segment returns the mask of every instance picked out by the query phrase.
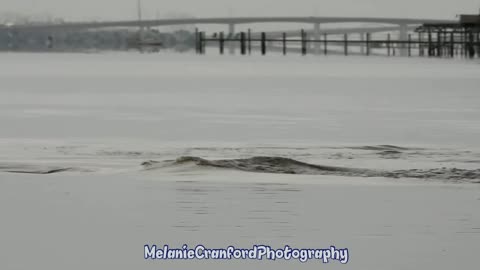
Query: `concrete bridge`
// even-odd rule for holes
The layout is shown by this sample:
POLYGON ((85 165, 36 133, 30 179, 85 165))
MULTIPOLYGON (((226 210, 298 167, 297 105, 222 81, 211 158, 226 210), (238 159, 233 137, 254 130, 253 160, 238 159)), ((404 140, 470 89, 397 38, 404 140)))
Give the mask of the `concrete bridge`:
POLYGON ((274 23, 300 23, 316 25, 322 24, 341 23, 371 23, 395 25, 418 25, 426 23, 451 23, 455 21, 447 20, 419 19, 393 18, 380 18, 358 17, 236 17, 230 18, 200 18, 178 19, 142 20, 119 21, 99 22, 69 22, 54 24, 39 24, 0 26, 0 30, 4 29, 25 30, 64 30, 87 29, 126 27, 150 27, 180 25, 197 25, 201 24, 220 25, 227 25, 231 28, 236 25, 241 24, 274 23))

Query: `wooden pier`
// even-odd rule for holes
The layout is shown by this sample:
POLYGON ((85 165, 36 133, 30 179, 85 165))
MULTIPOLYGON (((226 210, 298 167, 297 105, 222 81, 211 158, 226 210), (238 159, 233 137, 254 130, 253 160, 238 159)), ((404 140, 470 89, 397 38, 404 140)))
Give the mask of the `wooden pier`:
POLYGON ((342 36, 322 34, 318 39, 308 36, 306 31, 302 30, 295 37, 289 38, 285 32, 280 38, 269 38, 266 32, 260 33, 260 37, 252 38, 251 30, 233 35, 227 36, 222 32, 208 35, 196 29, 196 52, 204 55, 206 46, 218 46, 220 55, 225 53, 225 46, 238 47, 241 55, 252 55, 252 47, 258 48, 261 55, 266 55, 268 51, 279 51, 285 56, 289 50, 299 51, 301 55, 314 54, 319 52, 308 48, 323 47, 320 54, 342 54, 346 56, 352 54, 352 47, 358 47, 363 48, 358 52, 354 52, 358 55, 382 55, 391 56, 402 55, 410 57, 414 56, 443 57, 453 58, 458 57, 471 58, 480 57, 480 31, 476 28, 466 28, 459 25, 425 25, 418 28, 416 33, 408 34, 406 41, 393 39, 390 33, 385 37, 375 39, 371 33, 365 33, 361 39, 351 39, 347 33, 342 36))

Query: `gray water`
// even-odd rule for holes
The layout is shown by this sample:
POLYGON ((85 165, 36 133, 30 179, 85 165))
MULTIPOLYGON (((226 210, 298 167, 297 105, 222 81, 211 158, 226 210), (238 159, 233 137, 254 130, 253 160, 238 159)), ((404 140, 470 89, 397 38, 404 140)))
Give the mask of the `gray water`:
POLYGON ((0 123, 0 138, 59 139, 63 140, 88 139, 108 141, 115 139, 141 140, 146 139, 164 143, 178 142, 193 146, 204 143, 242 143, 287 145, 297 143, 305 144, 422 145, 478 147, 480 109, 478 88, 480 71, 477 63, 445 60, 337 57, 329 58, 272 57, 266 58, 225 58, 213 56, 201 57, 192 56, 108 54, 104 55, 61 54, 17 55, 5 54, 1 56, 0 123))
POLYGON ((0 54, 0 269, 246 269, 317 269, 321 267, 336 269, 475 269, 480 223, 479 202, 478 172, 480 161, 480 92, 480 66, 475 62, 426 59, 331 57, 278 57, 252 58, 179 55, 89 54, 0 54), (143 259, 144 244, 180 246, 202 244, 212 248, 223 248, 229 245, 246 248, 256 244, 266 244, 277 248, 288 244, 301 248, 324 248, 333 245, 351 250, 349 265, 275 261, 184 261, 150 262, 143 259))

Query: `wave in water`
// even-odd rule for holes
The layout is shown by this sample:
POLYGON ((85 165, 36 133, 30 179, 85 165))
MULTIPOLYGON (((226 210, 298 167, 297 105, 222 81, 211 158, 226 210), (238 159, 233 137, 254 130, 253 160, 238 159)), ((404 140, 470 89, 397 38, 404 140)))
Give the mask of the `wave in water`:
POLYGON ((420 169, 398 170, 387 171, 368 169, 326 166, 311 164, 287 158, 279 157, 255 157, 244 159, 233 159, 209 160, 198 157, 192 157, 186 156, 173 161, 148 161, 141 164, 147 170, 158 169, 189 164, 195 164, 196 166, 221 168, 260 173, 290 174, 319 175, 329 175, 359 177, 375 177, 398 178, 411 178, 432 179, 462 181, 466 181, 474 183, 480 183, 480 169, 471 170, 452 168, 420 169))
MULTIPOLYGON (((326 166, 307 163, 288 158, 271 156, 263 156, 241 159, 227 159, 211 160, 190 156, 185 156, 175 160, 157 161, 149 161, 142 163, 144 170, 158 170, 168 168, 178 168, 183 171, 185 166, 193 166, 207 168, 219 168, 258 173, 287 174, 310 175, 327 175, 359 177, 409 178, 446 180, 450 182, 461 182, 480 183, 480 169, 468 169, 446 168, 446 167, 430 169, 384 170, 372 169, 326 166)), ((31 174, 52 174, 70 172, 93 172, 92 170, 84 168, 53 166, 36 164, 20 164, 0 164, 0 172, 31 174)))
POLYGON ((84 169, 71 167, 44 166, 42 165, 20 164, 0 164, 0 172, 12 173, 21 174, 35 174, 44 175, 60 173, 65 172, 91 172, 91 170, 84 169))

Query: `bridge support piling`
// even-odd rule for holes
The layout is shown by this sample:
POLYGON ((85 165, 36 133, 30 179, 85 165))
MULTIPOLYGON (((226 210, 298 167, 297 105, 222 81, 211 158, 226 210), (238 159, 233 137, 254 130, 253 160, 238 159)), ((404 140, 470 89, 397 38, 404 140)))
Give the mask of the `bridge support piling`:
POLYGON ((235 55, 235 41, 234 43, 235 35, 235 24, 231 23, 230 25, 229 23, 229 32, 228 36, 230 40, 229 45, 229 53, 233 55, 234 53, 235 55))
POLYGON ((315 55, 320 55, 321 50, 320 37, 321 36, 320 29, 320 23, 314 23, 313 39, 314 43, 314 51, 315 55))
POLYGON ((316 43, 313 37, 309 37, 306 39, 307 47, 307 51, 309 51, 314 52, 314 56, 315 54, 315 43, 316 43))
POLYGON ((286 55, 287 53, 287 37, 285 31, 282 36, 283 50, 283 55, 286 55))
POLYGON ((405 47, 405 43, 403 42, 407 41, 408 35, 408 29, 406 24, 400 24, 399 31, 399 41, 401 41, 399 45, 400 51, 400 56, 407 56, 407 51, 405 47))
POLYGON ((345 56, 348 56, 348 34, 344 34, 344 52, 345 56))

